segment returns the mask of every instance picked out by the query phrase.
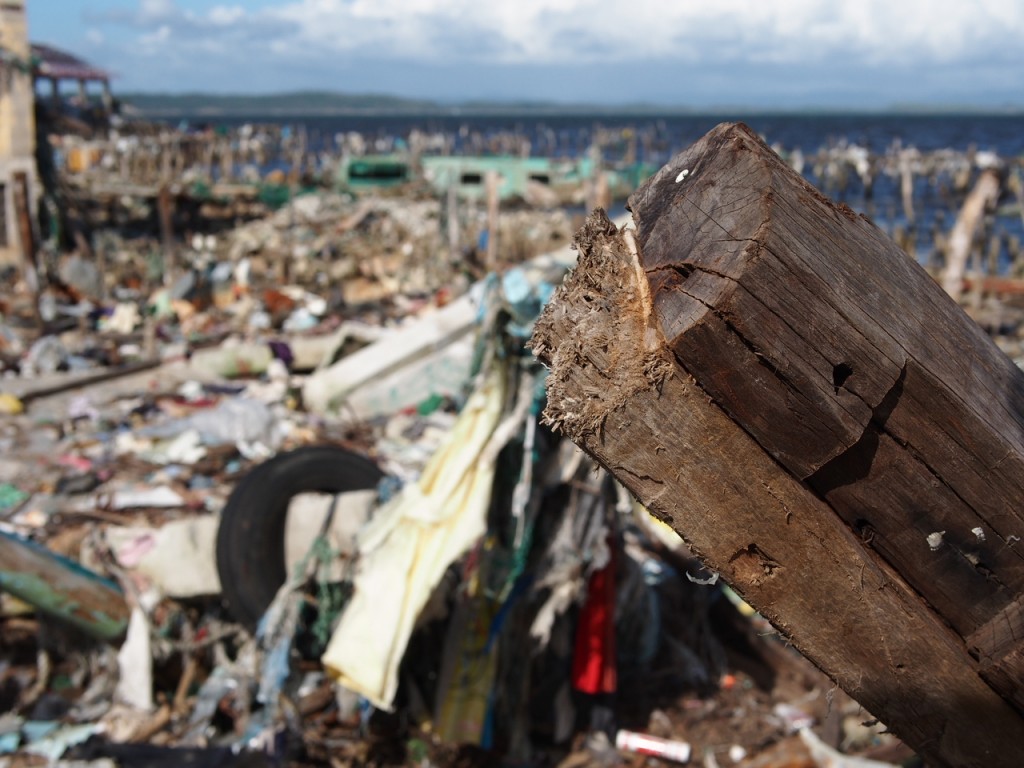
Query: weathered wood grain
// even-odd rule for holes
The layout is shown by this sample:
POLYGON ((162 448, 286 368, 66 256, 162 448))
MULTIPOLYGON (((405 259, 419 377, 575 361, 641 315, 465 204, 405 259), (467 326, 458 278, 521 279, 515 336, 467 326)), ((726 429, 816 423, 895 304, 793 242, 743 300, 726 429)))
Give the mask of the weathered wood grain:
POLYGON ((1024 375, 926 274, 868 220, 824 198, 742 125, 719 127, 652 177, 632 198, 641 263, 648 276, 656 320, 678 362, 725 412, 796 478, 806 481, 856 530, 871 530, 872 544, 964 638, 981 626, 1024 590, 1024 551, 1016 545, 1024 530, 1024 375), (932 552, 926 537, 942 531, 945 544, 932 552), (988 538, 983 547, 972 532, 978 529, 988 538))
POLYGON ((1020 686, 1020 671, 1024 662, 1024 597, 1012 603, 968 639, 968 647, 973 656, 979 660, 982 677, 998 690, 1013 690, 1012 701, 1020 708, 1024 709, 1024 693, 1020 686))
POLYGON ((538 323, 534 349, 550 367, 548 417, 625 483, 651 511, 668 520, 701 556, 831 676, 935 765, 1019 765, 1024 757, 1021 706, 1022 649, 1017 642, 997 644, 981 632, 1020 599, 1024 569, 1017 538, 1024 530, 1018 504, 1024 485, 1021 373, 928 277, 870 222, 826 200, 787 167, 745 126, 720 126, 659 172, 631 200, 638 231, 621 233, 596 213, 579 234, 581 261, 538 323))

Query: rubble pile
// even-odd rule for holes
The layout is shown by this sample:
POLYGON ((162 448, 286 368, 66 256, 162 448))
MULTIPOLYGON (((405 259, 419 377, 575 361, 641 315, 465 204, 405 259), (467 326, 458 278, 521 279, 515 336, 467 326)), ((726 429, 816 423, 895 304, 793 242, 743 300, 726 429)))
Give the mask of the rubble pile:
MULTIPOLYGON (((542 765, 869 766, 916 763, 909 750, 777 636, 773 629, 582 453, 541 423, 546 375, 523 348, 533 322, 575 256, 568 246, 580 212, 505 205, 500 211, 412 184, 355 193, 333 184, 327 162, 307 188, 308 162, 264 174, 269 154, 302 153, 305 139, 253 129, 233 137, 115 136, 115 150, 65 141, 57 165, 81 165, 66 192, 65 231, 41 250, 39 286, 22 268, 5 270, 0 313, 0 766, 251 765, 542 765), (125 181, 137 177, 153 188, 140 192, 125 181)), ((876 210, 888 230, 904 221, 908 253, 930 238, 937 254, 949 249, 943 227, 914 207, 915 184, 957 208, 975 176, 996 161, 982 153, 925 153, 895 145, 883 156, 843 142, 814 154, 785 156, 842 199, 901 184, 903 212, 876 210)), ((1019 242, 992 227, 992 210, 977 224, 965 306, 1012 357, 1023 358, 1017 281, 992 288, 996 262, 1018 263, 1019 242)), ((416 134, 406 146, 353 133, 336 141, 343 154, 450 151, 453 136, 416 134)), ((467 148, 529 156, 523 136, 463 136, 467 148)), ((1019 206, 1019 161, 1004 174, 1019 206)), ((631 138, 610 133, 601 141, 628 145, 631 138)))
MULTIPOLYGON (((324 334, 346 320, 364 319, 377 325, 397 321, 452 300, 487 271, 474 244, 453 253, 442 240, 438 201, 361 198, 328 193, 302 196, 267 217, 243 225, 222 236, 194 234, 169 257, 151 237, 127 238, 111 229, 97 235, 97 254, 77 252, 52 259, 52 278, 37 299, 16 270, 8 270, 0 338, 0 358, 6 370, 25 378, 67 370, 75 371, 139 361, 179 356, 232 335, 252 340, 279 333, 324 334)), ((572 222, 563 211, 502 213, 497 236, 508 242, 503 259, 521 261, 569 242, 572 222)), ((475 233, 486 227, 481 213, 467 210, 459 229, 475 233)), ((465 234, 461 242, 476 242, 465 234)))
POLYGON ((267 219, 246 224, 222 238, 194 238, 170 284, 145 276, 134 285, 122 275, 137 266, 138 243, 113 239, 106 272, 64 260, 65 288, 50 286, 45 325, 58 332, 35 338, 26 294, 13 294, 6 320, 4 459, 0 467, 0 646, 0 765, 454 765, 492 765, 498 758, 523 764, 608 765, 654 736, 709 763, 749 764, 771 744, 811 760, 806 726, 826 726, 830 747, 899 749, 890 738, 858 725, 867 718, 690 557, 675 534, 653 521, 578 450, 540 424, 544 374, 523 347, 534 318, 572 257, 568 251, 534 257, 564 241, 565 213, 506 212, 499 236, 516 243, 500 279, 473 272, 466 257, 439 260, 438 204, 325 196, 299 199, 267 219), (337 402, 303 409, 310 382, 355 367, 369 378, 337 402))

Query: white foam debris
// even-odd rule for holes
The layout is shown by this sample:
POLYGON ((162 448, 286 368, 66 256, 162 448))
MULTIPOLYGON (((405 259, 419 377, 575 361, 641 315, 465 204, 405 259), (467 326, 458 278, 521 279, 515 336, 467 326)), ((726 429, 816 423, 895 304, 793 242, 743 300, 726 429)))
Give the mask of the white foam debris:
POLYGON ((938 550, 942 543, 945 531, 937 531, 930 534, 925 538, 932 552, 938 550))
POLYGON ((687 579, 692 583, 703 586, 711 586, 716 584, 720 578, 720 574, 713 571, 711 576, 705 579, 701 579, 693 576, 687 571, 685 574, 687 579))
POLYGON ((983 542, 987 539, 984 530, 980 526, 972 528, 972 532, 978 540, 983 542))
POLYGON ((676 184, 682 182, 689 174, 689 169, 683 169, 677 176, 675 180, 676 184))

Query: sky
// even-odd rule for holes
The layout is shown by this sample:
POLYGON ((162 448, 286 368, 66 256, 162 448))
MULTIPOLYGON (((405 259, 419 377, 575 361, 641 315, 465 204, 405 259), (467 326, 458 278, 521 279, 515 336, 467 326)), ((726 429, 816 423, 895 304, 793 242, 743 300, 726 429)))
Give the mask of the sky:
POLYGON ((886 108, 894 105, 1024 107, 1024 2, 1020 0, 236 0, 223 3, 194 0, 27 0, 30 39, 67 49, 112 72, 114 92, 184 92, 255 93, 307 90, 387 94, 443 101, 484 100, 533 100, 617 105, 635 103, 702 108, 718 106, 762 108, 886 108))

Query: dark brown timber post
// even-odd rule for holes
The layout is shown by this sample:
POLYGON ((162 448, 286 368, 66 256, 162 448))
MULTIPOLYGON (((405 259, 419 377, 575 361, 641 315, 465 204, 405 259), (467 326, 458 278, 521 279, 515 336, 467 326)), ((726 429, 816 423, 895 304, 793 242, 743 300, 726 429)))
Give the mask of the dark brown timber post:
POLYGON ((40 312, 41 277, 34 231, 32 225, 31 205, 27 174, 23 172, 15 172, 13 179, 13 201, 23 259, 23 271, 25 282, 32 296, 32 312, 38 329, 42 330, 44 325, 40 312))
POLYGON ((935 766, 1016 766, 1024 760, 1021 672, 1024 662, 1024 514, 1024 375, 920 268, 867 219, 822 197, 744 125, 721 125, 672 161, 630 198, 637 231, 618 232, 600 211, 579 232, 580 263, 538 322, 533 348, 551 368, 548 417, 617 476, 653 513, 668 521, 702 557, 846 690, 935 766))

